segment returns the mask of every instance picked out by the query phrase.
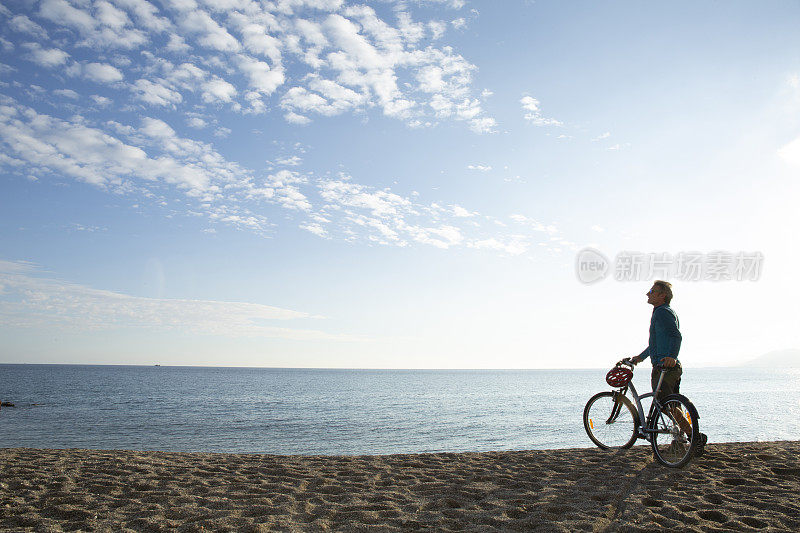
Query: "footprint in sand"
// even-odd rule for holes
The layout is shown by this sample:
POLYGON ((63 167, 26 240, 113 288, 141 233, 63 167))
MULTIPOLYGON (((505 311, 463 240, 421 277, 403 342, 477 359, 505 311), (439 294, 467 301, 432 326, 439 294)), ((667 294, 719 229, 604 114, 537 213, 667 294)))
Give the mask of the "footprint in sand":
POLYGON ((641 503, 647 507, 655 508, 660 507, 664 505, 661 501, 650 498, 643 498, 641 503))
POLYGON ((723 513, 717 510, 702 510, 697 512, 698 516, 705 520, 709 520, 714 521, 720 523, 724 523, 728 521, 728 517, 723 513))
POLYGON ((766 522, 758 519, 754 517, 743 517, 739 519, 745 524, 751 527, 758 529, 766 528, 769 524, 766 522))
POLYGON ((790 468, 774 467, 770 469, 777 475, 780 476, 800 476, 800 468, 790 468))

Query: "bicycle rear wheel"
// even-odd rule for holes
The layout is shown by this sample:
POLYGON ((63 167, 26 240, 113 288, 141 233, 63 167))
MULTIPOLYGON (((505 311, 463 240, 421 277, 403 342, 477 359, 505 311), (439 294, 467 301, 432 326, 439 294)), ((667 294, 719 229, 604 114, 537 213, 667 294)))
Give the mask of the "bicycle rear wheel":
POLYGON ((606 391, 594 395, 586 404, 583 415, 584 428, 592 442, 602 449, 623 448, 630 448, 637 439, 636 431, 638 423, 638 416, 631 402, 623 395, 617 392, 606 391))
POLYGON ((680 468, 686 465, 691 459, 700 437, 698 415, 694 406, 684 395, 674 394, 666 397, 659 407, 654 411, 649 427, 651 431, 651 443, 656 459, 663 464, 669 467, 680 468))

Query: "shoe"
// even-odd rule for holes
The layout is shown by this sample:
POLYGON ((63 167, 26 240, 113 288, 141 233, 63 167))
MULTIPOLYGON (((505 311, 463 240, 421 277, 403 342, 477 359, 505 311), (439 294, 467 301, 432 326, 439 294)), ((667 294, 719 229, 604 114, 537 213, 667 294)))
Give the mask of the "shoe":
POLYGON ((700 433, 698 442, 696 443, 694 453, 695 457, 702 457, 705 452, 705 446, 707 442, 707 435, 703 433, 700 433))

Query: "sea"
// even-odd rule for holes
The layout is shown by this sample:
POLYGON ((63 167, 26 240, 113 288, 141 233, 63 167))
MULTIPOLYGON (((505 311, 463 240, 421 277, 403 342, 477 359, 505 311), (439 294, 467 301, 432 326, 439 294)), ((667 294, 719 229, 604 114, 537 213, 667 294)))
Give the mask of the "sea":
MULTIPOLYGON (((0 366, 0 400, 16 404, 0 409, 0 447, 69 448, 322 455, 348 455, 579 448, 592 447, 581 422, 585 402, 596 392, 610 389, 605 382, 606 369, 584 370, 357 370, 4 364, 0 366)), ((776 368, 685 368, 680 390, 693 401, 700 414, 700 429, 714 442, 800 440, 800 369, 776 368)), ((639 367, 633 381, 640 392, 649 392, 649 367, 639 367)))

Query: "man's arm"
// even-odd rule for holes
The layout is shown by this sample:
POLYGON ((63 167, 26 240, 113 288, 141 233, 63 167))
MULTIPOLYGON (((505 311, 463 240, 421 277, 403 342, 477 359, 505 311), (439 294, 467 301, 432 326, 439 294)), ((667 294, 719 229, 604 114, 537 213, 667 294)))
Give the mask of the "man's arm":
POLYGON ((644 349, 644 351, 637 356, 631 358, 631 361, 635 364, 637 364, 641 362, 648 357, 649 357, 650 353, 649 351, 649 347, 648 347, 644 349))

